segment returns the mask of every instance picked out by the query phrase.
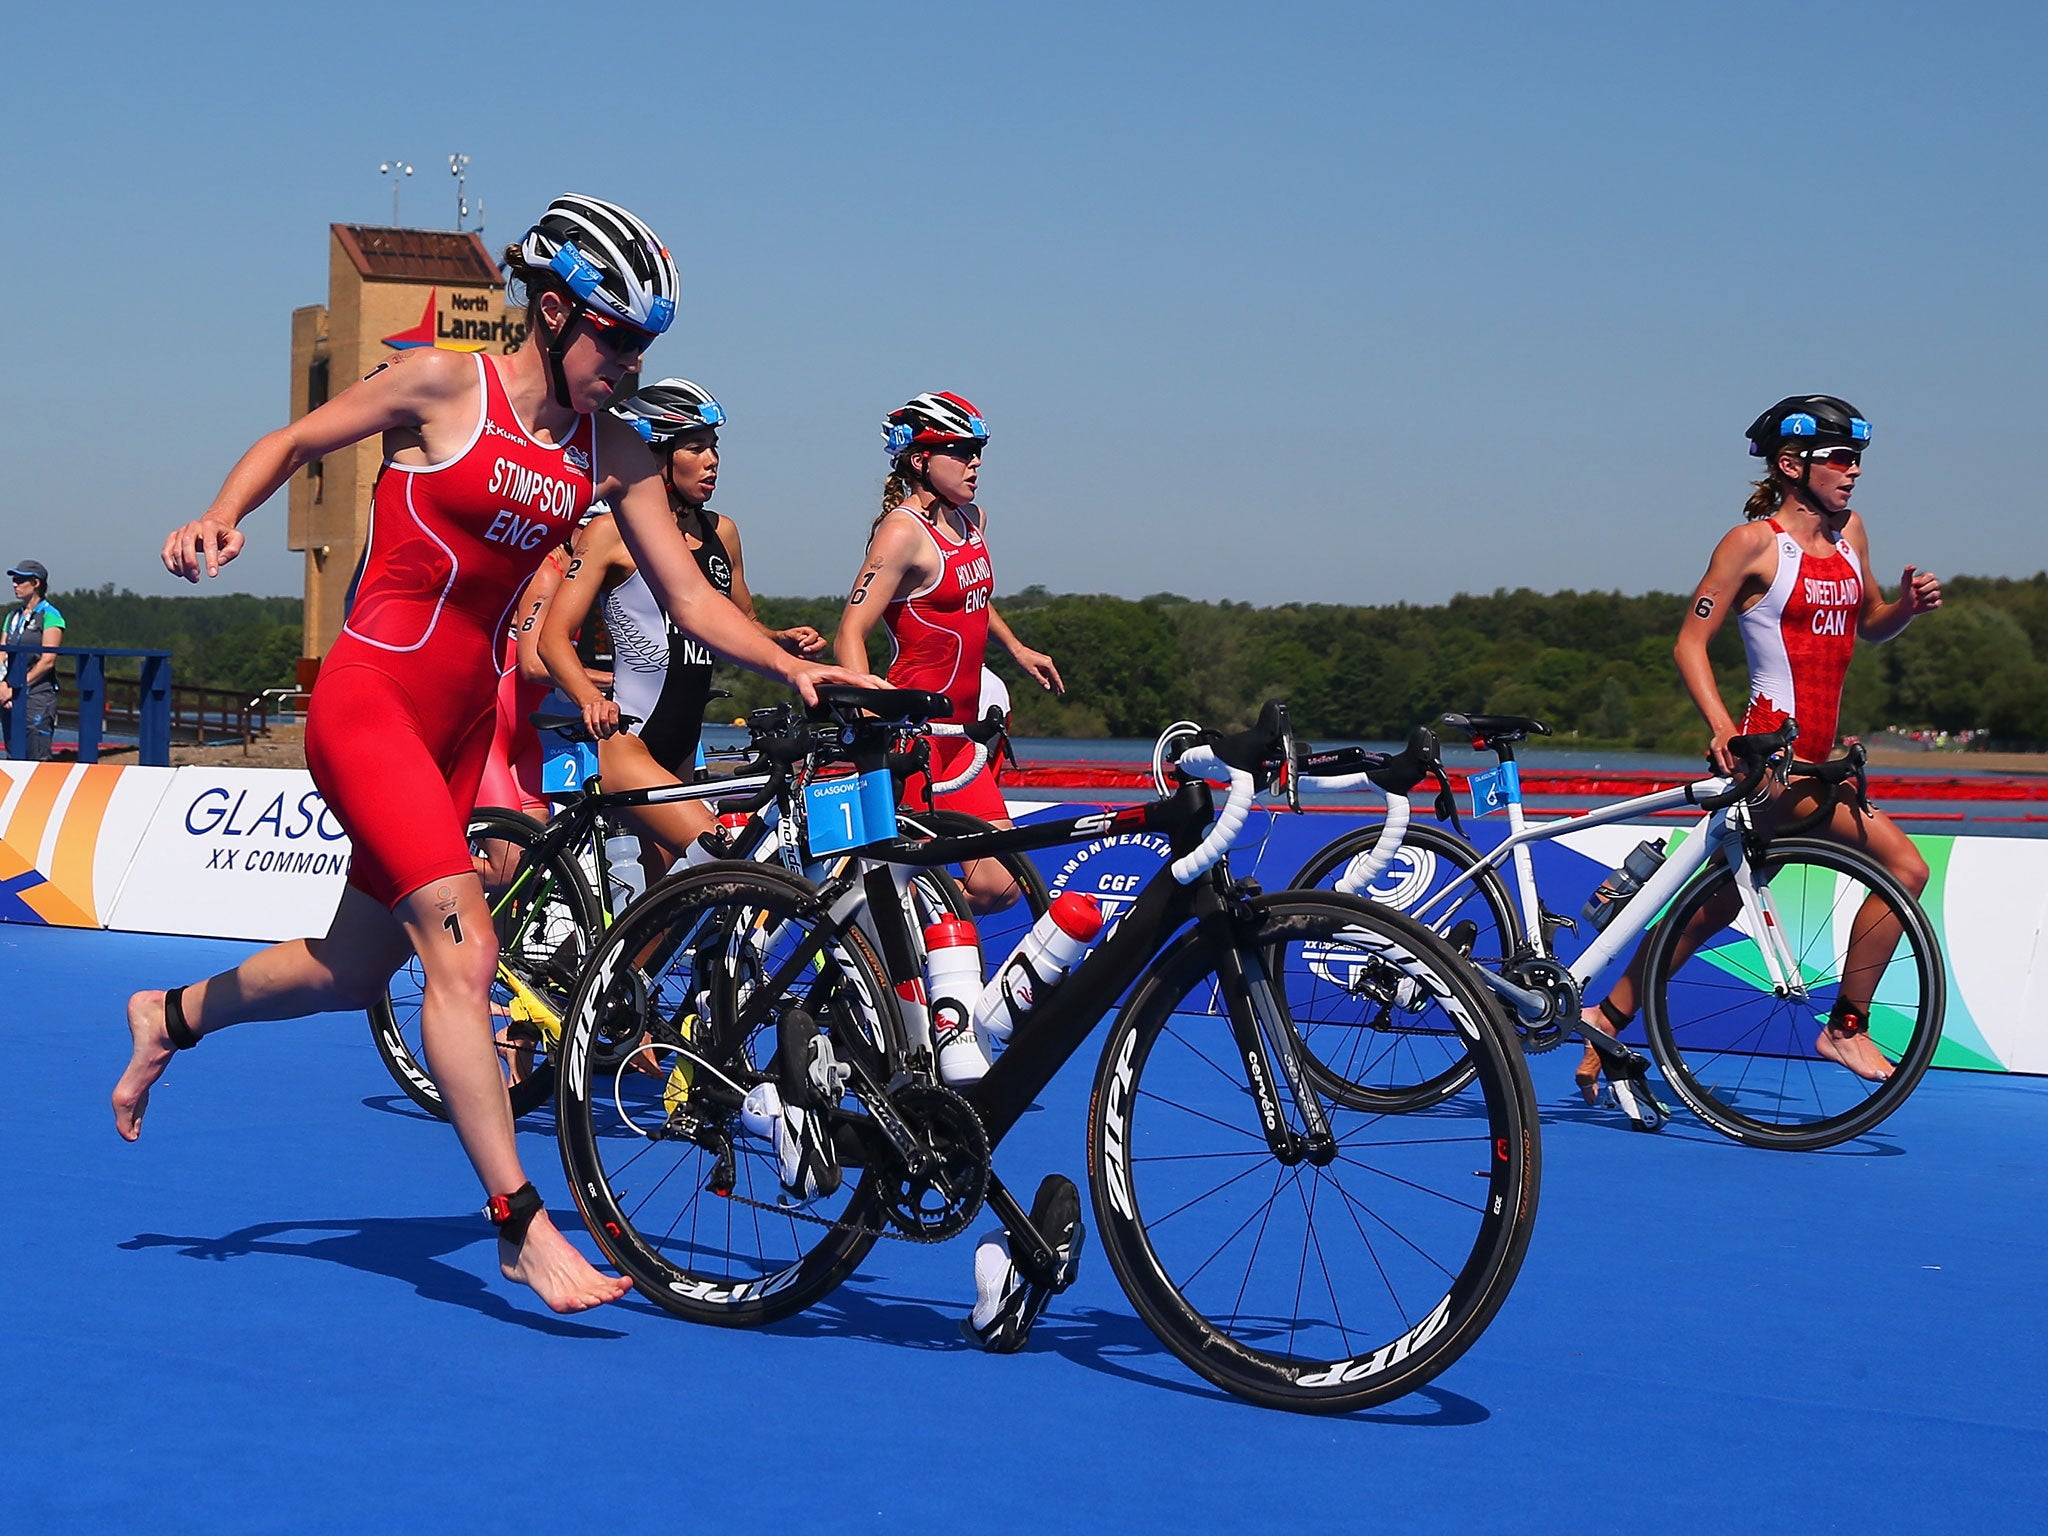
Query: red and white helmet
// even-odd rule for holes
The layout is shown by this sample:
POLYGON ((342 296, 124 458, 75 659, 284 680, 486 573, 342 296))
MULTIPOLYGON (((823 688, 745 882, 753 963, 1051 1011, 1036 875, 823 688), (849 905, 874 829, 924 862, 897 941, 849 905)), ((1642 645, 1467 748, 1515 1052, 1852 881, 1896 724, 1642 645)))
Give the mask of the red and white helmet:
POLYGON ((987 443, 989 436, 987 425, 975 406, 963 397, 947 392, 923 393, 889 414, 883 429, 886 450, 893 460, 910 451, 964 442, 987 443))

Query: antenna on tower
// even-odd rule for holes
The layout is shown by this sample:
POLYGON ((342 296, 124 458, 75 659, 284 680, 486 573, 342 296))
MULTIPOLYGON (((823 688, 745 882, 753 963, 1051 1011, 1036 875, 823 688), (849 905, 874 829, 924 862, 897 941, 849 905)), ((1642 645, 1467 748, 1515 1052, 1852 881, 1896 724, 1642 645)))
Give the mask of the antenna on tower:
POLYGON ((414 173, 414 167, 401 160, 391 160, 380 163, 380 174, 391 177, 394 201, 392 221, 393 227, 399 227, 399 196, 403 178, 411 177, 414 173))
POLYGON ((469 212, 466 196, 466 170, 471 158, 465 154, 453 153, 448 156, 449 169, 456 182, 457 200, 457 216, 456 231, 463 231, 469 212))

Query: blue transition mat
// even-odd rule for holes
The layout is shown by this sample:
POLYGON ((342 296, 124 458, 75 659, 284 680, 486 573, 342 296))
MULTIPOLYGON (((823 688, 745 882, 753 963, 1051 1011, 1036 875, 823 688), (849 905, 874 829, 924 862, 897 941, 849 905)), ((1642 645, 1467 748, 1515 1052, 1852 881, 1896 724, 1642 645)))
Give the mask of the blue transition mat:
MULTIPOLYGON (((2048 1081, 1938 1071, 1877 1135, 1824 1154, 1744 1150, 1682 1115, 1658 1138, 1576 1105, 1567 1051, 1532 1062, 1544 1106, 1545 1176, 1537 1235, 1516 1289, 1487 1335, 1428 1390, 1376 1412, 1322 1421, 1258 1410, 1219 1394, 1178 1366, 1136 1319, 1096 1250, 1021 1357, 982 1357, 955 1332, 970 1294, 971 1244, 880 1244, 854 1280, 810 1313, 759 1334, 691 1327, 637 1300, 562 1320, 498 1278, 477 1191, 449 1130, 415 1111, 386 1078, 359 1016, 247 1027, 212 1039, 168 1073, 137 1146, 114 1136, 106 1097, 125 1059, 124 995, 231 964, 245 945, 0 927, 8 1035, 19 1048, 0 1145, 14 1243, 1 1282, 0 1366, 8 1423, 0 1448, 0 1531, 1090 1531, 1916 1531, 2033 1528, 2048 1503, 2048 1339, 2038 1321, 2048 1257, 2048 1081)), ((1056 1167, 1080 1177, 1091 1052, 1082 1053, 999 1154, 1014 1186, 1056 1167)), ((522 1126, 523 1155, 560 1215, 567 1204, 544 1110, 522 1126)))

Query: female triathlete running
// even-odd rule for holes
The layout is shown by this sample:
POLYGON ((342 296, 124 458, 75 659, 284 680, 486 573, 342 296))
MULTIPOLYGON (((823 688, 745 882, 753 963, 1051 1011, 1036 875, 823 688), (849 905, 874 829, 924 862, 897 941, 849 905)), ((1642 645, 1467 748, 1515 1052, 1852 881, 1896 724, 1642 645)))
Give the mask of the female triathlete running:
POLYGON ((422 1019, 428 1057, 461 1141, 486 1191, 503 1274, 531 1286, 553 1310, 576 1311, 618 1298, 628 1282, 598 1273, 554 1227, 520 1165, 487 1003, 497 943, 464 831, 493 729, 496 651, 514 595, 596 495, 607 495, 668 611, 714 649, 814 696, 817 681, 864 678, 791 659, 706 583, 676 531, 642 443, 601 408, 674 316, 679 281, 669 253, 640 219, 604 201, 566 195, 505 255, 510 282, 524 288, 530 341, 501 360, 434 349, 408 351, 290 426, 265 436, 242 457, 207 511, 169 536, 161 554, 168 570, 194 581, 237 557, 246 538, 237 525, 303 465, 379 432, 385 448, 361 578, 350 614, 322 669, 310 704, 307 757, 315 782, 352 840, 350 879, 326 936, 276 945, 211 980, 130 998, 131 1060, 112 1096, 119 1134, 136 1139, 152 1088, 176 1052, 233 1023, 366 1007, 410 951, 425 971, 422 1019))
MULTIPOLYGON (((840 664, 857 668, 867 665, 866 641, 878 622, 886 625, 894 654, 887 673, 892 686, 944 692, 955 705, 947 719, 960 724, 977 718, 987 638, 993 634, 1025 672, 1049 690, 1065 691, 1052 658, 1021 643, 995 610, 984 512, 974 502, 978 471, 990 434, 973 404, 951 393, 926 393, 890 413, 882 430, 892 467, 861 571, 851 590, 833 645, 840 664)), ((976 815, 1000 827, 1010 825, 992 766, 985 766, 967 785, 937 797, 937 805, 976 815)), ((975 909, 990 912, 1012 904, 1020 893, 1014 881, 992 860, 966 866, 965 885, 975 909)), ((972 744, 959 737, 932 737, 932 778, 941 783, 955 776, 972 752, 972 744)), ((922 799, 922 780, 913 780, 905 792, 906 805, 922 799)))
MULTIPOLYGON (((608 791, 675 784, 692 776, 714 668, 714 656, 700 642, 678 631, 655 598, 612 516, 598 515, 577 533, 567 574, 542 619, 538 653, 557 685, 583 713, 589 729, 599 740, 599 768, 608 791), (615 653, 610 698, 580 664, 572 637, 599 605, 615 653), (622 731, 622 713, 637 721, 622 731)), ((720 465, 718 427, 728 419, 714 397, 689 379, 669 378, 649 386, 615 411, 650 447, 676 525, 705 579, 758 625, 746 582, 738 531, 732 519, 709 509, 720 465)), ((650 880, 716 823, 703 803, 685 802, 627 812, 650 838, 650 880)), ((797 657, 816 657, 826 649, 823 637, 809 625, 772 631, 763 625, 759 632, 797 657)))
MULTIPOLYGON (((1834 396, 1808 395, 1784 398, 1748 428, 1749 451, 1769 465, 1745 507, 1745 522, 1722 537, 1692 598, 1673 651, 1683 684, 1711 732, 1707 755, 1718 773, 1737 771, 1725 744, 1737 734, 1772 731, 1791 717, 1799 724, 1794 756, 1813 763, 1827 759, 1834 746, 1844 679, 1857 636, 1878 643, 1898 635, 1916 616, 1941 606, 1941 586, 1935 574, 1907 565, 1898 600, 1889 603, 1866 577, 1870 562, 1865 522, 1849 505, 1871 426, 1852 405, 1834 396), (1732 609, 1736 613, 1750 672, 1749 703, 1739 725, 1729 714, 1717 688, 1707 648, 1732 609)), ((1895 921, 1857 919, 1841 996, 1815 1041, 1816 1052, 1868 1080, 1883 1080, 1893 1067, 1867 1036, 1868 992, 1901 936, 1895 921), (1860 1002, 1849 995, 1853 979, 1864 979, 1860 1002)), ((1926 887, 1929 868, 1906 835, 1885 814, 1840 803, 1812 834, 1860 848, 1878 859, 1916 898, 1926 887)), ((1605 1001, 1584 1011, 1587 1023, 1611 1035, 1627 1024, 1637 1007, 1641 950, 1605 1001)), ((1794 782, 1758 819, 1761 832, 1816 812, 1819 789, 1794 782)), ((1575 1077, 1589 1103, 1598 1095, 1599 1060, 1589 1047, 1575 1077)))

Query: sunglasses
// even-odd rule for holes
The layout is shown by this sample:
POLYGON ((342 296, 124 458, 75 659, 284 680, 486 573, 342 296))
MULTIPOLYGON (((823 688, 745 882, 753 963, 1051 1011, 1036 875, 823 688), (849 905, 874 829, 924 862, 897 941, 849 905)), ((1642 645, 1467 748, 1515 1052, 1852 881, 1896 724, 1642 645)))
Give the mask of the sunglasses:
POLYGON ((1837 469, 1846 470, 1860 466, 1862 450, 1846 447, 1809 450, 1806 456, 1810 463, 1821 463, 1837 469))
POLYGON ((934 447, 931 451, 936 454, 948 457, 964 463, 979 460, 983 455, 986 444, 976 441, 969 441, 946 444, 934 447))
POLYGON ((580 318, 587 322, 600 345, 615 356, 628 356, 639 355, 652 346, 656 338, 653 334, 637 327, 587 308, 582 311, 580 318))

